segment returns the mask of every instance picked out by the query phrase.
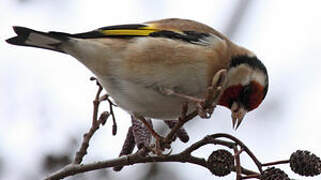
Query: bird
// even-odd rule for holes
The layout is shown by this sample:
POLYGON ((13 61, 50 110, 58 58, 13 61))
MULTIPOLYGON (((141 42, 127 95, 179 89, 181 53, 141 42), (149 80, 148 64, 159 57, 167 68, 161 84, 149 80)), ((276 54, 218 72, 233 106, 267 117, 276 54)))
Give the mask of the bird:
POLYGON ((218 104, 231 110, 233 127, 237 129, 243 120, 246 113, 255 109, 261 104, 267 93, 269 83, 267 69, 254 53, 247 49, 234 43, 221 33, 208 25, 189 19, 170 18, 135 24, 128 24, 108 26, 82 33, 69 33, 52 31, 46 32, 39 31, 19 26, 12 26, 17 36, 6 40, 9 44, 41 48, 55 51, 73 56, 93 73, 117 105, 135 117, 142 117, 165 120, 177 119, 181 113, 182 105, 186 103, 186 99, 164 93, 163 89, 170 89, 178 93, 193 97, 202 98, 206 92, 214 75, 221 69, 226 69, 226 83, 218 104))

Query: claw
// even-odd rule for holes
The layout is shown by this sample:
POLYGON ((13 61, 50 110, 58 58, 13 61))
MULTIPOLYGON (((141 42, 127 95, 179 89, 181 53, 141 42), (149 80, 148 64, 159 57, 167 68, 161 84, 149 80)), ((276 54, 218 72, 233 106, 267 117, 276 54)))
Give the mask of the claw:
POLYGON ((232 105, 231 109, 232 113, 232 121, 233 129, 236 130, 237 130, 240 125, 241 124, 243 120, 245 115, 247 112, 243 107, 238 104, 240 103, 234 102, 232 105))

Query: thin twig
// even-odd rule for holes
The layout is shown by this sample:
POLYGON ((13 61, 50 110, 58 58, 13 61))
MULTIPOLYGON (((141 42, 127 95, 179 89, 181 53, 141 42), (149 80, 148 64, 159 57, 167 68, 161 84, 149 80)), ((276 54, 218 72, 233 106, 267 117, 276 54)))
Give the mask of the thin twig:
MULTIPOLYGON (((181 128, 176 131, 176 135, 181 141, 185 143, 189 141, 189 137, 187 132, 183 127, 181 128)), ((164 121, 167 126, 171 129, 176 125, 177 121, 175 120, 166 120, 164 121)))
POLYGON ((238 156, 245 150, 242 148, 234 154, 234 156, 238 156))
POLYGON ((260 179, 260 176, 262 175, 258 174, 253 174, 251 175, 247 175, 242 177, 241 179, 254 179, 252 178, 260 179))
POLYGON ((98 87, 98 91, 97 92, 94 100, 93 103, 94 108, 93 109, 92 124, 90 129, 89 132, 85 133, 83 136, 83 140, 79 150, 76 154, 73 163, 76 164, 80 164, 82 161, 84 156, 87 154, 87 150, 89 146, 89 142, 92 137, 94 134, 99 128, 99 126, 105 124, 106 121, 109 116, 109 113, 105 111, 98 120, 97 116, 98 118, 98 113, 100 102, 104 100, 104 98, 100 98, 100 95, 103 89, 102 87, 96 79, 92 77, 91 80, 96 80, 96 83, 98 87))
POLYGON ((107 99, 107 100, 109 104, 109 111, 112 117, 113 122, 112 131, 112 135, 116 135, 117 133, 117 125, 115 116, 113 108, 113 106, 117 106, 109 99, 109 95, 107 99))
POLYGON ((232 149, 236 144, 233 142, 221 140, 212 138, 211 136, 207 136, 205 137, 201 140, 193 144, 184 150, 182 153, 186 154, 190 154, 194 151, 205 145, 210 144, 218 145, 222 145, 232 149))
POLYGON ((290 160, 283 160, 279 161, 272 162, 261 164, 261 166, 269 166, 282 164, 286 164, 290 162, 290 160))
POLYGON ((236 180, 241 180, 242 176, 241 175, 241 169, 240 154, 238 148, 238 146, 234 146, 233 151, 234 149, 234 156, 236 164, 236 180))

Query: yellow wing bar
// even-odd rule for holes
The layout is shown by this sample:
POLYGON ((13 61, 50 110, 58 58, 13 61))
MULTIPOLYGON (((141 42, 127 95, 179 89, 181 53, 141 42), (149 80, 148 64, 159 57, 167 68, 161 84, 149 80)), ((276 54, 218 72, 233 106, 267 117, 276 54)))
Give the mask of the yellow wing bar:
POLYGON ((125 35, 132 36, 147 36, 151 33, 159 31, 160 30, 145 30, 141 29, 143 30, 137 29, 119 29, 117 30, 102 30, 101 33, 105 34, 103 35, 112 36, 127 36, 125 35))
POLYGON ((132 28, 128 28, 128 26, 119 26, 119 29, 111 27, 99 30, 100 32, 101 33, 107 36, 147 36, 151 33, 161 31, 161 30, 154 27, 152 26, 154 25, 148 26, 150 25, 142 25, 132 28))

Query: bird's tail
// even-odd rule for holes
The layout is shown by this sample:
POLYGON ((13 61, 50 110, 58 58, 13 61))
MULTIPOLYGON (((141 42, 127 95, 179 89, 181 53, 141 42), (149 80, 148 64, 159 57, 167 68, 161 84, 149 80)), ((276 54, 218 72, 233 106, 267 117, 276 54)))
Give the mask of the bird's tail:
POLYGON ((16 26, 12 27, 17 35, 17 36, 11 38, 6 40, 6 42, 7 42, 14 45, 26 46, 42 48, 56 51, 60 52, 65 53, 61 48, 61 44, 65 42, 69 39, 70 34, 59 32, 42 32, 33 30, 28 28, 16 26))

